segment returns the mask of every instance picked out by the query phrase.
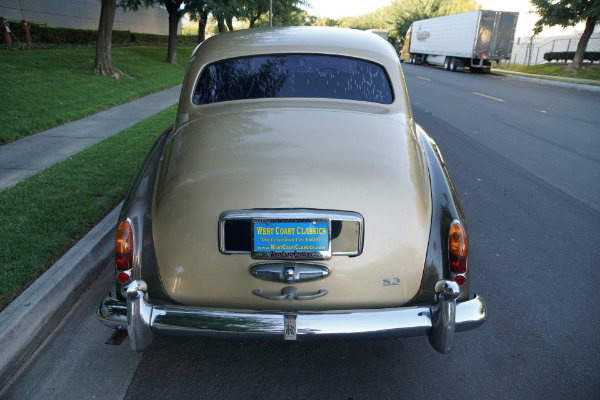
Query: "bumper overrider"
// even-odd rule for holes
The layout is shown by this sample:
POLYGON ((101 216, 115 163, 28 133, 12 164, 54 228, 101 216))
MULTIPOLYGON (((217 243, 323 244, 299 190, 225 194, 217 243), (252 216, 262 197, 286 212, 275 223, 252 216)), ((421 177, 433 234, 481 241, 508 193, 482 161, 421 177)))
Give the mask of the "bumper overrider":
POLYGON ((437 300, 430 306, 419 306, 377 309, 330 311, 280 312, 264 312, 248 310, 230 310, 171 305, 153 305, 148 302, 146 283, 139 278, 126 283, 122 292, 127 301, 122 301, 112 297, 108 294, 101 298, 97 307, 97 317, 104 325, 119 330, 127 330, 131 349, 137 352, 144 351, 151 343, 154 334, 212 338, 285 340, 307 341, 312 340, 371 338, 391 338, 427 335, 432 346, 441 353, 448 353, 452 350, 455 332, 470 330, 481 326, 487 317, 486 304, 477 294, 472 300, 456 303, 460 291, 459 286, 453 281, 440 280, 436 285, 437 300))

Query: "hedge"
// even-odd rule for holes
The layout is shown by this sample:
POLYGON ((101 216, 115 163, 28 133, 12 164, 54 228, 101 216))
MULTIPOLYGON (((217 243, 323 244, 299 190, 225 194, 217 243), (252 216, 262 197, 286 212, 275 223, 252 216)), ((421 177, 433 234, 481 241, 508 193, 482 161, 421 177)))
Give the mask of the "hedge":
MULTIPOLYGON (((544 54, 544 59, 549 62, 554 61, 563 61, 565 62, 574 60, 575 52, 549 52, 544 54)), ((584 60, 587 60, 591 62, 600 61, 600 52, 584 52, 584 60)))
MULTIPOLYGON (((97 42, 97 30, 90 30, 43 26, 33 23, 28 23, 30 35, 30 39, 33 44, 43 44, 31 47, 44 48, 65 45, 88 45, 97 42)), ((164 35, 141 33, 133 33, 129 31, 119 30, 113 30, 112 39, 112 44, 123 45, 134 43, 147 45, 152 44, 166 45, 168 42, 168 35, 164 35)), ((4 38, 4 35, 0 35, 1 44, 0 48, 7 48, 11 47, 24 48, 25 36, 21 23, 17 21, 8 21, 12 33, 11 38, 14 44, 20 43, 21 45, 13 46, 7 45, 4 38)), ((197 45, 197 39, 196 35, 178 35, 178 45, 197 45)))

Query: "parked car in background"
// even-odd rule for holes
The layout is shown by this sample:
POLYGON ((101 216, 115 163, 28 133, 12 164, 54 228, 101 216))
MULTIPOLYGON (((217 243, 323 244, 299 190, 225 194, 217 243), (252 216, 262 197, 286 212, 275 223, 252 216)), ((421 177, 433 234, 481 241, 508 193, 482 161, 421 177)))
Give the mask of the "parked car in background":
POLYGON ((397 54, 386 41, 371 33, 337 28, 293 27, 228 32, 208 39, 194 51, 185 76, 175 123, 156 141, 124 203, 118 223, 116 242, 115 292, 101 297, 97 310, 98 319, 118 333, 128 332, 131 349, 143 352, 151 343, 154 335, 295 340, 381 338, 426 335, 435 349, 445 354, 452 349, 456 331, 474 329, 482 324, 488 314, 483 299, 469 294, 468 233, 463 209, 438 147, 414 120, 397 54))

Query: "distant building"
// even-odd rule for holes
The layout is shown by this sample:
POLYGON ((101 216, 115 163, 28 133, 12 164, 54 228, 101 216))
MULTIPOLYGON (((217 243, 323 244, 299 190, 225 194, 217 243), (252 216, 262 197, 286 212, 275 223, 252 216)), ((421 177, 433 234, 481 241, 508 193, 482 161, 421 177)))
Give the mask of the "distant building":
MULTIPOLYGON (((98 29, 101 8, 101 0, 0 0, 0 16, 10 20, 25 21, 49 26, 82 29, 98 29)), ((159 7, 146 8, 142 7, 137 11, 126 11, 118 7, 115 16, 113 30, 128 30, 132 32, 168 35, 168 14, 165 8, 159 7)))

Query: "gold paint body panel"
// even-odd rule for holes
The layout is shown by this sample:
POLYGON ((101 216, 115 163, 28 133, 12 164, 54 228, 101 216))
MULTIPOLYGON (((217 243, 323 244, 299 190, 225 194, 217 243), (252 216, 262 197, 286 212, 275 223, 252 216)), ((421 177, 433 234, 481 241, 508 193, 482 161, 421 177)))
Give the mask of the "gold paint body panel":
POLYGON ((258 30, 236 32, 222 40, 209 40, 195 51, 184 82, 175 130, 160 168, 152 208, 153 236, 162 284, 168 295, 182 305, 263 310, 319 310, 391 307, 404 304, 417 293, 422 277, 431 222, 431 193, 426 161, 414 125, 398 59, 392 48, 379 38, 344 30, 326 30, 331 34, 326 41, 319 29, 312 29, 302 38, 285 41, 286 30, 258 30), (261 289, 263 293, 278 295, 285 284, 258 279, 249 273, 250 266, 258 262, 248 254, 225 255, 219 252, 218 235, 219 216, 225 210, 302 208, 359 212, 364 218, 364 250, 359 257, 335 256, 319 263, 329 266, 330 275, 324 279, 295 284, 300 294, 311 294, 325 288, 329 294, 310 301, 272 301, 252 295, 252 289, 261 289), (344 54, 372 60, 386 68, 394 89, 395 101, 389 105, 326 99, 268 99, 236 101, 197 106, 191 102, 193 86, 204 65, 215 60, 250 54, 303 53, 344 54), (384 279, 400 278, 400 285, 383 286, 384 279), (308 47, 313 34, 316 41, 308 47))

